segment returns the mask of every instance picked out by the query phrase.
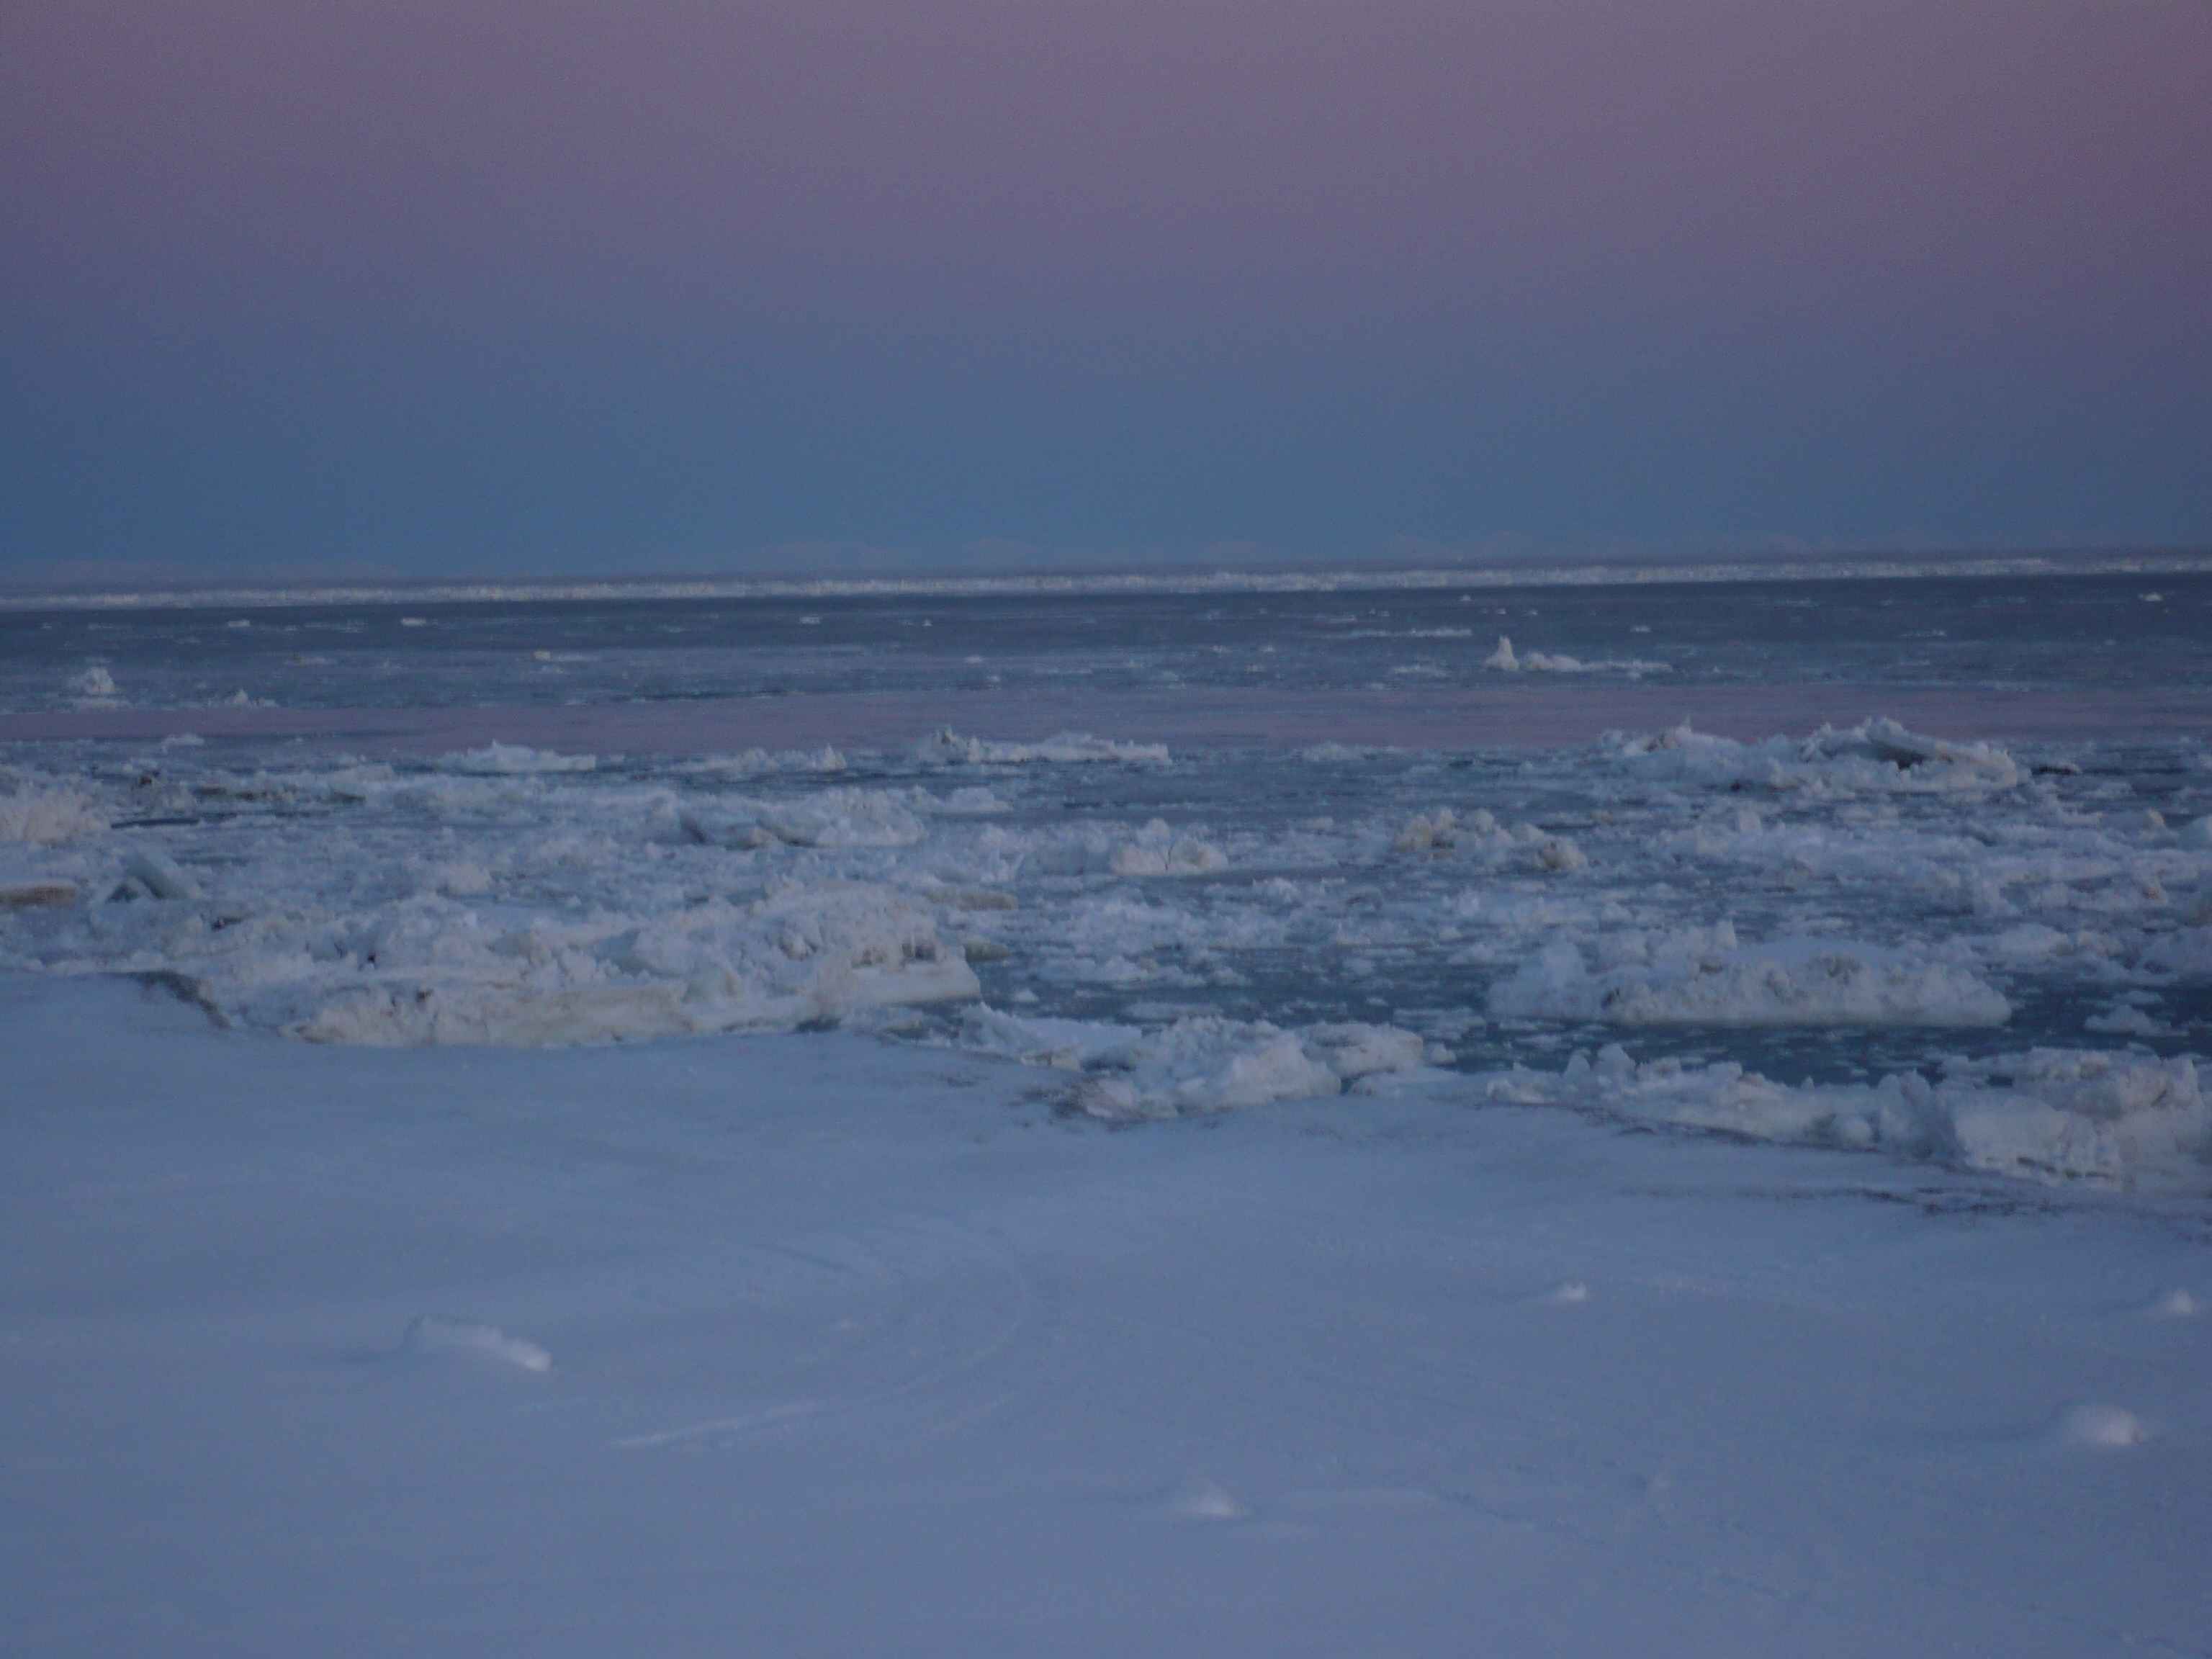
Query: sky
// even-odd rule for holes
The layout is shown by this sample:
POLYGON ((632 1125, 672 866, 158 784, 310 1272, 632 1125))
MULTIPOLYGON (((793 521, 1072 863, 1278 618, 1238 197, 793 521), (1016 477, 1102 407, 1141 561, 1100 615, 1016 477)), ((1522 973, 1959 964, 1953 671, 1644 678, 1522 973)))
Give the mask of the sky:
POLYGON ((1797 549, 2212 545, 2212 0, 72 0, 0 9, 0 578, 103 572, 495 574, 1624 555, 1797 549))

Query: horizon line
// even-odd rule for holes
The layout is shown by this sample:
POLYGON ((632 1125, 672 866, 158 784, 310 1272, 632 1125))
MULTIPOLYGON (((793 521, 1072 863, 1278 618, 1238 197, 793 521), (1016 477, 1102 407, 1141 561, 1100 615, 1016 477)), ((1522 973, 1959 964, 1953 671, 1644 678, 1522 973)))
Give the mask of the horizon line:
POLYGON ((197 582, 9 588, 0 576, 0 611, 157 610, 307 608, 341 605, 603 602, 763 599, 1071 597, 1140 594, 1486 589, 1992 576, 2212 574, 2212 545, 1995 551, 1978 550, 1784 551, 1687 560, 1651 555, 1595 556, 1559 565, 1515 560, 1385 563, 1268 561, 1170 568, 1153 564, 985 568, 945 566, 812 576, 785 572, 740 575, 677 572, 649 575, 434 578, 369 575, 323 580, 246 576, 197 582))

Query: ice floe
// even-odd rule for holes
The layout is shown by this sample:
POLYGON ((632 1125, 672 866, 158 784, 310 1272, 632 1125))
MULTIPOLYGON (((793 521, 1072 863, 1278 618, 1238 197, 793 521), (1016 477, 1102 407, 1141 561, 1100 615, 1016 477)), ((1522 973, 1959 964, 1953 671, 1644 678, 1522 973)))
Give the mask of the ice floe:
POLYGON ((1382 1026, 1338 1023, 1291 1031, 1267 1024, 1203 1017, 1181 1020, 1154 1032, 1131 1026, 1019 1016, 979 1004, 964 1012, 962 1029, 964 1042, 974 1048, 1077 1073, 1068 1100, 1082 1114, 1115 1122, 1256 1108, 1276 1102, 1334 1096, 1350 1085, 1418 1072, 1425 1065, 1425 1044, 1417 1034, 1382 1026))
POLYGON ((1709 787, 1800 790, 1832 794, 2008 790, 2021 783, 2021 771, 2008 751, 1990 744, 1948 742, 1911 732, 1891 719, 1877 717, 1845 730, 1826 726, 1802 741, 1777 737, 1752 744, 1695 732, 1686 722, 1657 734, 1608 734, 1600 750, 1647 779, 1709 787))
POLYGON ((1167 765, 1171 759, 1166 744, 1114 740, 1079 732, 1065 732, 1033 743, 991 740, 961 735, 945 726, 936 731, 917 745, 915 756, 921 763, 932 766, 1010 766, 1038 763, 1167 765))
POLYGON ((0 843, 15 842, 38 846, 57 846, 99 835, 109 829, 109 817, 98 802, 82 790, 66 783, 42 784, 25 780, 0 793, 0 843))
POLYGON ((451 753, 439 757, 434 763, 441 769, 466 775, 508 776, 544 774, 589 772, 596 769, 599 760, 595 755, 560 753, 494 741, 483 748, 451 753))
POLYGON ((70 689, 78 707, 89 708, 115 708, 123 705, 122 693, 108 666, 94 663, 70 679, 70 689))
POLYGON ((1638 1063, 1620 1045, 1607 1045, 1593 1060, 1579 1054, 1559 1074, 1519 1070, 1488 1079, 1490 1099, 1582 1105, 1626 1116, 1769 1140, 1881 1150, 2005 1176, 2045 1181, 2081 1180, 2112 1187, 2200 1185, 2212 1154, 2212 1114, 2192 1060, 2115 1051, 2045 1049, 1946 1063, 1934 1081, 1917 1072, 1893 1073, 1875 1085, 1785 1085, 1729 1062, 1694 1065, 1669 1058, 1638 1063))
POLYGON ((1618 937, 1612 941, 1614 963, 1594 971, 1577 945, 1563 940, 1544 947, 1490 990, 1487 1006, 1493 1016, 1598 1022, 1623 1025, 1796 1026, 1830 1025, 1987 1026, 2004 1024, 2012 1012, 2005 997, 1970 969, 1850 941, 1792 938, 1751 946, 1739 945, 1733 927, 1725 921, 1708 929, 1618 937))
POLYGON ((1549 653, 1539 651, 1516 652, 1509 636, 1500 635, 1492 651, 1483 660, 1483 666, 1498 672, 1572 674, 1615 672, 1634 677, 1667 672, 1671 665, 1662 661, 1628 659, 1586 660, 1562 653, 1549 653))

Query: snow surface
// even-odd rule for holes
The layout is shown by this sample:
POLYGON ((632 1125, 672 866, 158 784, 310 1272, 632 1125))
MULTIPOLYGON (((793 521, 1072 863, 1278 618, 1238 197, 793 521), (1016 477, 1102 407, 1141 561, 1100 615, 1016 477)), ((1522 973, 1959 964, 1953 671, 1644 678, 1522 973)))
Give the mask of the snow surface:
MULTIPOLYGON (((1615 1132, 1607 1117, 1472 1099, 1456 1077, 1115 1134, 1033 1097, 1034 1070, 975 1054, 831 1033, 566 1050, 331 1049, 212 1025, 199 1009, 112 978, 1 977, 0 1584, 10 1651, 29 1654, 1458 1654, 1822 1655, 2203 1653, 2211 1621, 2212 1417, 2200 1208, 1952 1175, 1869 1158, 1615 1132)), ((1334 1053, 1402 1060, 1404 1042, 1345 1032, 1334 1053)))

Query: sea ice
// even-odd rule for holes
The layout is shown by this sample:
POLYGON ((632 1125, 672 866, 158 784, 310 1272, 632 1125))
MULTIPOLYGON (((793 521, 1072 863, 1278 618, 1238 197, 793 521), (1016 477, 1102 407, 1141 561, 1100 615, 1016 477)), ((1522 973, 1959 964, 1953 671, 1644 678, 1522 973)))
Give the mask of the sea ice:
POLYGON ((1784 1085, 1729 1062, 1691 1066, 1669 1058, 1638 1064, 1619 1045, 1607 1045, 1593 1062, 1579 1054, 1557 1075, 1516 1069, 1488 1080, 1490 1098, 1592 1106, 1613 1113, 1765 1139, 1883 1150, 2000 1175, 2045 1182, 2083 1181, 2105 1186, 2194 1188, 2204 1185, 2212 1153, 2212 1113, 2192 1061, 2124 1052, 2045 1049, 1947 1064, 1934 1083, 1916 1072, 1889 1075, 1876 1085, 1784 1085))
POLYGON ((1798 790, 1826 794, 2007 791, 2020 784, 2021 773, 2008 752, 1990 744, 1947 742, 1911 732, 1891 719, 1876 718, 1842 731, 1826 725, 1801 742, 1778 737, 1751 744, 1698 732, 1686 723, 1653 735, 1608 734, 1600 750, 1652 779, 1712 787, 1759 787, 1779 792, 1798 790))
POLYGON ((945 726, 937 730, 916 746, 915 759, 926 766, 1008 766, 1036 763, 1077 764, 1107 763, 1167 765, 1171 758, 1165 744, 1110 740, 1080 732, 1064 732, 1033 744, 989 740, 960 735, 945 726))
POLYGON ((1790 939, 1749 947, 1738 945, 1732 927, 1716 928, 1650 937, 1637 960, 1592 972, 1578 946, 1565 940, 1544 947, 1491 989, 1487 1004, 1492 1016, 1602 1022, 1614 1024, 1746 1026, 1832 1025, 1979 1026, 2003 1024, 2012 1012, 2003 995, 1969 970, 1952 964, 1910 958, 1862 942, 1790 939))
POLYGON ((579 773, 596 770, 599 757, 587 754, 564 754, 495 742, 483 748, 446 754, 434 763, 442 769, 467 775, 521 775, 555 773, 579 773))
POLYGON ((83 670, 70 680, 70 690, 80 707, 96 708, 118 707, 122 702, 120 690, 110 671, 105 665, 94 664, 83 670))
POLYGON ((790 801, 763 804, 758 809, 759 823, 779 840, 796 846, 829 848, 888 848, 908 846, 922 840, 926 831, 921 822, 904 802, 884 790, 841 787, 824 790, 790 801))
POLYGON ((1506 673, 1524 672, 1574 674, 1613 672, 1636 678, 1645 674, 1666 672, 1671 665, 1666 662, 1632 659, 1586 660, 1565 654, 1539 652, 1516 652, 1509 636, 1499 635, 1495 648, 1483 660, 1483 666, 1506 673))
POLYGON ((109 827, 108 817, 97 802, 82 790, 66 784, 43 785, 24 781, 0 796, 0 843, 15 842, 40 846, 56 846, 103 834, 109 827))

